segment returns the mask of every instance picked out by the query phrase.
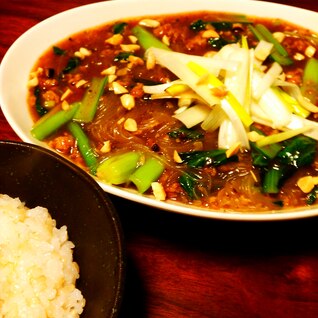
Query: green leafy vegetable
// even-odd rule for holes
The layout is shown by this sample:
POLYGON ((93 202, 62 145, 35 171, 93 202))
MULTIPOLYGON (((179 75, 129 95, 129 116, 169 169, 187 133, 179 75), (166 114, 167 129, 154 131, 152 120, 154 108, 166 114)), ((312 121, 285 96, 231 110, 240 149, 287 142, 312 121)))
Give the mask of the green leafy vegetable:
MULTIPOLYGON (((256 166, 268 166, 270 162, 270 160, 274 159, 278 153, 282 148, 282 147, 279 143, 275 143, 261 147, 257 146, 258 145, 254 142, 250 142, 252 151, 253 164, 256 166)), ((252 125, 251 127, 251 131, 255 131, 260 135, 265 135, 263 132, 252 125)))
POLYGON ((210 22, 210 23, 214 28, 217 31, 228 31, 232 29, 233 25, 233 24, 234 23, 225 21, 221 21, 219 22, 210 22))
POLYGON ((277 194, 279 191, 282 183, 284 179, 288 176, 292 169, 289 167, 285 165, 277 165, 275 164, 267 170, 264 176, 262 184, 262 189, 264 193, 277 194))
POLYGON ((59 56, 64 55, 65 55, 66 51, 56 46, 53 46, 53 51, 55 55, 61 55, 59 56))
POLYGON ((238 159, 236 155, 235 155, 228 158, 226 155, 226 150, 224 149, 214 149, 216 150, 204 151, 203 151, 180 152, 179 155, 183 162, 187 164, 187 165, 191 167, 198 168, 206 166, 217 166, 230 162, 239 160, 238 159))
POLYGON ((124 32, 126 25, 127 27, 127 23, 125 22, 120 22, 122 23, 118 23, 114 25, 113 29, 113 33, 115 34, 119 34, 123 33, 123 30, 124 32))
POLYGON ((197 32, 203 30, 207 29, 206 28, 207 22, 200 19, 199 19, 195 21, 190 24, 189 28, 193 31, 197 32))
POLYGON ((286 146, 276 155, 280 163, 287 165, 294 166, 295 168, 299 168, 312 163, 314 160, 316 152, 316 141, 306 136, 300 135, 288 142, 286 146))
POLYGON ((36 111, 38 115, 42 117, 44 115, 49 111, 44 107, 42 106, 41 95, 41 90, 39 86, 36 86, 34 90, 34 94, 36 99, 35 104, 36 111))
POLYGON ((189 129, 185 127, 181 127, 168 133, 169 137, 174 139, 187 140, 195 140, 203 138, 204 136, 205 135, 200 132, 196 131, 192 129, 189 129))
POLYGON ((315 203, 317 199, 317 196, 318 188, 316 185, 313 190, 309 193, 307 195, 306 201, 307 205, 311 205, 315 203))
POLYGON ((115 56, 114 59, 115 62, 123 61, 127 61, 129 57, 130 56, 135 54, 132 52, 121 52, 115 56))
POLYGON ((278 193, 283 180, 289 176, 293 173, 299 168, 304 166, 309 165, 314 162, 316 151, 316 141, 306 136, 300 135, 288 141, 284 142, 284 147, 278 152, 276 156, 273 160, 269 161, 269 165, 267 167, 263 167, 263 175, 262 182, 263 192, 268 193, 278 193))
POLYGON ((210 179, 203 175, 198 170, 194 169, 194 170, 187 171, 181 174, 179 178, 179 183, 181 186, 185 191, 191 200, 196 199, 206 196, 211 190, 211 188, 210 179))
POLYGON ((80 63, 80 58, 76 57, 71 57, 68 61, 66 66, 63 70, 62 73, 65 74, 69 73, 77 67, 80 63))
POLYGON ((215 38, 209 38, 208 41, 209 45, 214 49, 219 50, 226 45, 230 43, 232 43, 228 41, 221 37, 217 37, 215 38))

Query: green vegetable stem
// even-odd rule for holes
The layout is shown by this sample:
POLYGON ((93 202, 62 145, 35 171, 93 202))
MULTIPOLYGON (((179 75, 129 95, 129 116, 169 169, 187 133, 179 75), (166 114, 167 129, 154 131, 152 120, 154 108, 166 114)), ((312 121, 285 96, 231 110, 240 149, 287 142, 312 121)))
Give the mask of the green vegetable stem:
POLYGON ((86 91, 82 100, 80 106, 75 114, 74 119, 74 120, 85 123, 91 122, 93 119, 97 110, 98 105, 99 101, 100 98, 103 93, 105 86, 107 83, 108 78, 107 76, 102 78, 98 78, 96 77, 92 79, 90 87, 86 91))
POLYGON ((130 175, 136 170, 139 165, 141 155, 139 152, 131 151, 130 152, 122 153, 114 155, 101 162, 98 166, 96 172, 97 177, 106 182, 112 184, 116 185, 123 184, 129 181, 130 175))
POLYGON ((157 38, 150 32, 141 26, 137 25, 132 29, 132 33, 136 36, 138 40, 140 45, 146 50, 152 47, 168 50, 172 50, 160 40, 157 38))
POLYGON ((289 65, 293 64, 293 60, 288 56, 288 53, 282 44, 281 44, 273 37, 272 33, 268 30, 266 26, 262 24, 258 24, 254 26, 250 25, 248 26, 254 35, 258 40, 264 40, 273 44, 274 48, 271 54, 272 59, 282 65, 289 65))
POLYGON ((310 58, 307 62, 304 69, 303 77, 302 81, 303 83, 301 87, 302 94, 309 99, 312 103, 316 104, 318 96, 318 60, 314 58, 310 58))
POLYGON ((75 103, 71 105, 71 107, 67 110, 61 110, 57 112, 52 112, 52 115, 49 113, 45 115, 46 117, 42 119, 40 119, 39 123, 35 123, 35 124, 31 130, 31 133, 33 137, 39 140, 44 140, 44 139, 52 134, 61 127, 72 119, 74 115, 79 107, 79 103, 75 103))
POLYGON ((77 146, 83 158, 91 173, 94 174, 96 173, 96 167, 98 163, 97 157, 92 147, 91 147, 89 139, 79 124, 75 122, 72 121, 67 124, 68 129, 76 140, 77 144, 77 146))
POLYGON ((129 180, 133 182, 136 186, 139 192, 143 193, 150 188, 152 182, 157 181, 159 177, 160 177, 164 170, 164 165, 157 158, 151 157, 149 158, 148 158, 144 164, 139 167, 133 172, 129 178, 129 180))

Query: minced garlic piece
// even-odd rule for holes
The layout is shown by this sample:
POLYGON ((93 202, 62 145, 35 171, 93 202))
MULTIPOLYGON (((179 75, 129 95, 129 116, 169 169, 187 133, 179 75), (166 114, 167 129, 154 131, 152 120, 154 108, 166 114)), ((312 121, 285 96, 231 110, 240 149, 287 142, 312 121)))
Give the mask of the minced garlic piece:
POLYGON ((229 158, 234 155, 237 154, 241 147, 241 143, 239 142, 234 143, 227 151, 226 149, 226 157, 229 158))
POLYGON ((140 25, 152 28, 158 27, 160 24, 160 22, 156 20, 152 19, 144 19, 139 21, 139 25, 140 25))
POLYGON ((69 110, 70 109, 70 105, 69 104, 65 99, 62 103, 61 108, 64 110, 69 110))
POLYGON ((298 52, 299 53, 295 53, 293 57, 295 60, 300 61, 305 59, 305 56, 302 54, 298 52))
POLYGON ((174 150, 173 154, 173 158, 176 163, 182 163, 183 161, 180 156, 178 152, 175 150, 174 150))
POLYGON ((219 36, 219 34, 214 30, 212 29, 208 29, 210 30, 206 30, 202 32, 201 36, 204 38, 218 38, 219 36))
POLYGON ((100 150, 102 153, 107 153, 111 151, 111 144, 110 140, 108 140, 104 142, 102 148, 101 146, 100 150))
POLYGON ((117 124, 120 124, 124 122, 125 120, 125 118, 123 117, 121 118, 117 121, 117 124))
POLYGON ((112 75, 116 74, 117 67, 114 65, 115 66, 111 66, 105 69, 101 72, 101 75, 112 75))
POLYGON ((301 177, 297 182, 298 187, 305 193, 308 193, 312 191, 316 184, 317 186, 318 184, 318 177, 308 176, 304 176, 306 177, 301 177))
POLYGON ((129 94, 122 94, 120 98, 122 106, 128 110, 132 110, 130 109, 134 108, 135 104, 135 100, 133 96, 129 94))
POLYGON ((170 46, 170 40, 168 36, 166 35, 165 34, 162 38, 162 41, 165 45, 170 46))
POLYGON ((31 78, 28 82, 28 86, 29 88, 38 86, 39 82, 38 77, 34 76, 36 77, 31 78))
POLYGON ((128 58, 128 60, 130 63, 128 64, 128 68, 130 68, 130 69, 135 66, 138 65, 144 65, 144 60, 139 57, 132 55, 131 54, 128 58))
POLYGON ((124 123, 124 127, 127 131, 134 132, 138 130, 138 129, 136 121, 132 118, 127 118, 124 123))
POLYGON ((124 76, 128 74, 128 68, 126 67, 124 68, 119 69, 116 73, 117 76, 124 76))
POLYGON ((134 52, 139 50, 140 49, 140 45, 136 44, 121 44, 120 46, 123 51, 126 52, 134 52))
POLYGON ((28 87, 36 87, 39 83, 38 75, 42 74, 43 70, 44 69, 40 67, 35 71, 30 73, 30 80, 28 82, 28 87))
POLYGON ((123 36, 120 34, 115 34, 109 38, 104 41, 107 43, 113 45, 118 45, 122 43, 123 41, 123 36))
POLYGON ((146 64, 146 68, 149 70, 153 69, 155 66, 156 65, 156 61, 155 56, 151 50, 150 50, 147 55, 146 64))
POLYGON ((131 43, 136 44, 138 42, 138 38, 137 37, 133 35, 129 35, 128 37, 131 43))
POLYGON ((273 35, 274 38, 280 43, 284 40, 285 36, 286 35, 282 32, 274 32, 273 35))
POLYGON ((308 46, 305 51, 305 55, 310 58, 313 57, 316 52, 316 48, 312 46, 308 46))
POLYGON ((128 90, 118 82, 114 81, 116 82, 112 82, 112 87, 114 94, 123 94, 128 92, 128 90))
POLYGON ((61 101, 65 100, 71 93, 72 95, 72 90, 68 88, 67 89, 63 94, 61 97, 61 101))
POLYGON ((75 85, 76 88, 78 88, 86 84, 87 82, 88 84, 88 81, 83 79, 79 80, 75 85))
POLYGON ((108 75, 108 83, 112 83, 113 82, 117 79, 117 75, 108 75))
POLYGON ((75 56, 81 58, 79 59, 84 59, 86 57, 91 55, 92 53, 91 51, 84 47, 81 47, 79 50, 74 53, 75 56))
POLYGON ((151 185, 154 196, 156 200, 163 201, 166 199, 166 193, 161 183, 157 182, 152 182, 151 185))

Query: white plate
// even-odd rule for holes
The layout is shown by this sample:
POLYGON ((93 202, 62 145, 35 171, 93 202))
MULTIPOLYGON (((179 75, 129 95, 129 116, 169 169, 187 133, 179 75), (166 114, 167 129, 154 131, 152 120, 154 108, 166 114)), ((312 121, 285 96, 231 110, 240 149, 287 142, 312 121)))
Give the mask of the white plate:
MULTIPOLYGON (((27 92, 27 84, 29 73, 39 56, 51 45, 79 31, 125 17, 133 17, 162 14, 194 11, 207 10, 219 12, 239 13, 254 16, 280 18, 310 29, 318 33, 318 13, 294 7, 267 2, 248 0, 163 0, 117 0, 91 4, 72 9, 56 15, 43 21, 27 31, 10 47, 2 62, 0 69, 0 103, 4 114, 9 123, 20 138, 24 141, 48 147, 31 136, 30 131, 33 122, 29 113, 26 100, 27 92)), ((171 202, 159 202, 149 197, 143 196, 133 192, 101 183, 98 184, 107 192, 131 200, 157 208, 184 214, 209 218, 240 220, 271 220, 294 219, 318 215, 318 209, 314 207, 282 211, 258 212, 254 213, 248 212, 228 212, 200 209, 171 202)))

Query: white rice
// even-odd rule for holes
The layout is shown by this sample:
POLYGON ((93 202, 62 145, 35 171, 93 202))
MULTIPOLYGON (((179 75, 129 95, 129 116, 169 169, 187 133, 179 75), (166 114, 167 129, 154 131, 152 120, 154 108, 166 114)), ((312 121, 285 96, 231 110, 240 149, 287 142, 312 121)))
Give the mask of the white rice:
POLYGON ((28 209, 19 198, 12 198, 4 194, 0 194, 0 317, 7 318, 43 318, 48 317, 52 318, 79 317, 85 305, 85 300, 80 290, 76 288, 75 283, 79 276, 79 267, 73 260, 73 252, 74 244, 68 240, 67 228, 63 225, 60 229, 56 228, 56 222, 51 217, 47 209, 42 207, 28 209))

